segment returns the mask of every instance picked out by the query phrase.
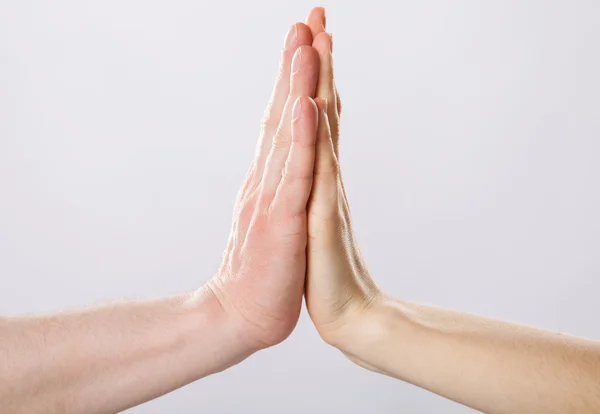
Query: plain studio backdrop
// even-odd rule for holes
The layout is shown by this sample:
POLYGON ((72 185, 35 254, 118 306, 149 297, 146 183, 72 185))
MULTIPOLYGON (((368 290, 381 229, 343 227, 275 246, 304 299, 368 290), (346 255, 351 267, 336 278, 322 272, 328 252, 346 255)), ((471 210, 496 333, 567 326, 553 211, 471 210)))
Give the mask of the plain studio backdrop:
MULTIPOLYGON (((344 105, 341 142, 341 162, 358 238, 377 283, 396 296, 599 339, 600 287, 600 33, 598 1, 369 1, 327 0, 329 29, 333 32, 337 79, 344 105)), ((285 33, 293 22, 303 19, 314 3, 307 0, 283 1, 0 0, 0 314, 37 313, 126 298, 151 298, 196 288, 214 274, 226 243, 234 199, 252 157, 261 117, 271 90, 285 33)), ((321 341, 304 311, 295 333, 280 346, 258 353, 238 366, 129 411, 133 413, 468 413, 473 411, 407 384, 363 370, 321 341)))

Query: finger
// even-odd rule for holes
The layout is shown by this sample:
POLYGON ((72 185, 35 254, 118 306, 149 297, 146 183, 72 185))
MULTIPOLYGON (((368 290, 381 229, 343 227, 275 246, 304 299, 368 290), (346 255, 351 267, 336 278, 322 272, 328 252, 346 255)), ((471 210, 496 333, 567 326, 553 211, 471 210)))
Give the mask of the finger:
POLYGON ((293 116, 291 128, 292 142, 280 184, 273 202, 273 209, 281 211, 294 216, 305 212, 313 181, 315 154, 315 147, 318 123, 317 107, 312 99, 308 97, 301 97, 296 100, 293 110, 293 116))
MULTIPOLYGON (((319 34, 326 31, 326 13, 325 8, 320 6, 312 9, 307 17, 306 22, 312 33, 314 39, 316 39, 319 34)), ((342 110, 340 96, 334 84, 336 95, 336 109, 338 113, 338 116, 341 115, 342 110)), ((331 51, 333 48, 333 44, 331 41, 331 51)))
POLYGON ((262 183, 263 197, 270 204, 281 179, 282 172, 287 158, 291 142, 291 125, 293 105, 298 97, 303 96, 314 97, 318 76, 319 65, 317 52, 311 46, 302 46, 297 51, 294 57, 292 65, 293 68, 290 83, 290 92, 284 110, 279 127, 274 137, 271 149, 267 159, 262 183))
MULTIPOLYGON (((306 23, 310 29, 315 40, 319 34, 326 31, 326 13, 325 8, 320 6, 312 9, 309 14, 306 20, 306 23)), ((339 117, 342 111, 341 101, 337 89, 334 84, 336 95, 336 109, 339 117)), ((333 44, 331 41, 331 51, 333 48, 333 44)))
POLYGON ((314 7, 309 13, 307 17, 306 22, 307 26, 310 27, 313 37, 315 37, 320 33, 326 30, 326 12, 324 7, 318 6, 320 7, 314 7))
POLYGON ((272 94, 264 115, 261 134, 256 151, 256 166, 255 171, 256 177, 262 178, 265 162, 271 148, 273 138, 279 125, 284 108, 290 92, 290 82, 292 62, 295 53, 300 46, 307 45, 311 45, 313 39, 310 28, 302 23, 296 23, 290 29, 285 39, 284 48, 280 62, 279 72, 277 76, 272 94))
POLYGON ((316 98, 315 102, 318 108, 319 116, 317 135, 315 164, 314 169, 314 179, 312 187, 311 201, 311 205, 318 209, 320 214, 337 213, 339 190, 338 184, 339 166, 335 153, 332 140, 329 120, 327 115, 329 103, 325 100, 321 98, 316 98))
POLYGON ((319 55, 320 61, 320 73, 317 88, 316 97, 324 99, 328 102, 327 109, 327 113, 330 124, 331 133, 336 154, 338 154, 339 120, 339 115, 337 111, 338 102, 337 101, 337 93, 334 82, 333 61, 331 52, 332 48, 332 35, 326 32, 322 32, 316 36, 313 42, 313 46, 319 55))

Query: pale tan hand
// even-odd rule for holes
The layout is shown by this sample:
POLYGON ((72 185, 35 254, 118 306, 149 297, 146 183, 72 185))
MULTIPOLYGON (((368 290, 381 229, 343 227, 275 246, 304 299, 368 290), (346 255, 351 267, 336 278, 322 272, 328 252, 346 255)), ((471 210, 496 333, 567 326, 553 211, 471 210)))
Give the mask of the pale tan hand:
POLYGON ((320 59, 320 70, 316 101, 319 108, 319 128, 317 140, 317 152, 313 188, 308 208, 308 234, 306 300, 308 311, 316 327, 323 338, 329 342, 335 341, 334 337, 338 334, 355 314, 379 297, 379 291, 370 277, 353 234, 348 204, 339 168, 338 157, 339 128, 341 104, 334 80, 332 58, 332 36, 325 31, 325 16, 323 8, 314 8, 308 16, 307 23, 311 28, 314 38, 313 46, 318 52, 320 59))
POLYGON ((360 366, 413 384, 465 405, 490 414, 531 413, 600 413, 600 342, 544 331, 539 329, 400 300, 381 292, 371 279, 353 234, 350 214, 338 163, 339 117, 341 108, 333 77, 330 35, 325 32, 323 9, 312 10, 307 21, 314 35, 313 46, 320 55, 320 72, 316 102, 319 108, 319 124, 313 188, 308 207, 308 249, 306 301, 311 318, 323 339, 338 349, 360 366))

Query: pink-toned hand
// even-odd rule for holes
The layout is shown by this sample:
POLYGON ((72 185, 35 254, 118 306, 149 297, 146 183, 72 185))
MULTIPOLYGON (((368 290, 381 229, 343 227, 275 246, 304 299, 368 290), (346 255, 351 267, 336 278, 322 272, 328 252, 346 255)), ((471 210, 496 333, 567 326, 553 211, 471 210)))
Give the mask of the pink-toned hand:
POLYGON ((242 338, 257 349, 274 345, 285 339, 296 325, 300 312, 305 281, 307 233, 306 205, 312 188, 316 133, 318 122, 317 108, 313 100, 318 80, 319 60, 317 53, 311 46, 313 39, 309 26, 297 22, 287 35, 279 73, 271 100, 267 108, 255 158, 237 199, 229 241, 219 270, 207 285, 208 290, 218 298, 223 308, 239 328, 242 338))

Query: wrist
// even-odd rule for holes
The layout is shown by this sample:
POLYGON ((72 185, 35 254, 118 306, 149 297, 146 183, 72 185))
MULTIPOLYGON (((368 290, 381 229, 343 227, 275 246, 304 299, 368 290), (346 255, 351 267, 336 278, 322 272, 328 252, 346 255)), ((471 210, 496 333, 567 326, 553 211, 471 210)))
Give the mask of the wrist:
POLYGON ((236 278, 225 277, 216 274, 203 288, 218 304, 222 317, 231 328, 241 346, 253 353, 277 345, 288 337, 296 325, 301 310, 302 298, 302 290, 298 290, 297 300, 292 298, 282 304, 278 304, 279 299, 270 298, 267 292, 261 291, 257 293, 247 287, 244 283, 239 284, 236 278))
POLYGON ((189 295, 182 305, 185 316, 187 329, 191 341, 197 344, 202 366, 206 365, 204 353, 208 352, 213 360, 211 372, 204 375, 220 372, 244 360, 258 350, 244 335, 244 330, 238 320, 223 304, 222 300, 211 287, 209 282, 206 285, 189 295))
POLYGON ((383 371, 377 361, 377 355, 390 340, 392 336, 397 337, 399 332, 408 333, 411 327, 410 321, 405 312, 403 303, 384 294, 380 294, 359 311, 353 313, 352 317, 339 329, 329 337, 327 342, 341 351, 351 360, 361 366, 378 372, 383 371))
POLYGON ((348 344, 360 338, 365 326, 371 325, 368 321, 373 319, 373 315, 382 302, 386 300, 385 295, 376 287, 372 289, 365 289, 357 287, 344 292, 344 294, 329 301, 321 297, 317 298, 307 297, 307 305, 310 316, 321 337, 325 342, 345 353, 348 344))

